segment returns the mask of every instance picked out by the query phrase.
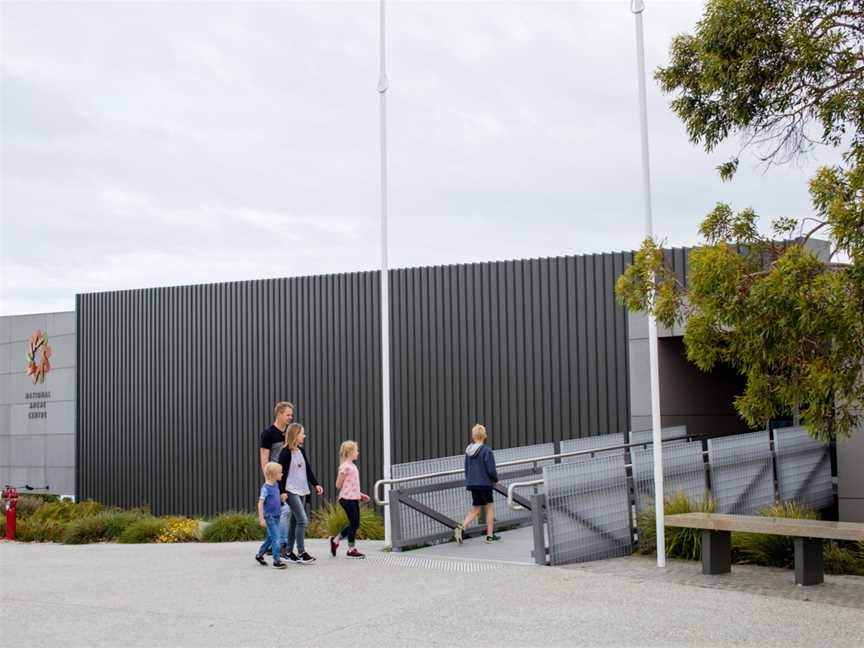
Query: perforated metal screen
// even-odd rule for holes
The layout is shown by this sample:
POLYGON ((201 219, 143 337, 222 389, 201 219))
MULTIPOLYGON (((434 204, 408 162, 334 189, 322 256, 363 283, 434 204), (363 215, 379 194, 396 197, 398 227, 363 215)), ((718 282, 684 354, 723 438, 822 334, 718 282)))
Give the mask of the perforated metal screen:
POLYGON ((544 468, 543 475, 546 486, 546 505, 550 562, 554 565, 627 555, 632 552, 633 537, 630 520, 630 504, 623 463, 618 455, 594 457, 544 468))
POLYGON ((770 450, 770 439, 767 430, 752 433, 708 440, 712 494, 716 504, 716 511, 723 513, 751 513, 774 504, 774 487, 772 458, 770 450))
POLYGON ((804 427, 775 429, 775 447, 777 456, 778 483, 781 501, 794 500, 805 506, 816 510, 830 506, 833 502, 833 490, 831 477, 829 448, 809 435, 804 427))

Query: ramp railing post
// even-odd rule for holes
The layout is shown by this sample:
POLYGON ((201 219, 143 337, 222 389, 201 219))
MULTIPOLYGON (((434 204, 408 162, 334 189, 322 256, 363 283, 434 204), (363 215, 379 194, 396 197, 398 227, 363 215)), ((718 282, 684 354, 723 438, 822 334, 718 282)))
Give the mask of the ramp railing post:
POLYGON ((547 552, 545 538, 545 495, 536 493, 531 496, 531 516, 533 532, 533 542, 534 546, 533 553, 535 564, 543 566, 547 564, 546 556, 547 552))

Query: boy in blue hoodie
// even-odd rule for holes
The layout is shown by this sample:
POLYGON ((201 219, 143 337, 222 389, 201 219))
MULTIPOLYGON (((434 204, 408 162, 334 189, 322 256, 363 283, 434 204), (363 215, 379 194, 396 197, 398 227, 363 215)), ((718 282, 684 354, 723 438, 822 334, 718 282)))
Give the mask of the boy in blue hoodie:
POLYGON ((466 488, 472 495, 472 508, 462 523, 454 531, 454 538, 457 543, 461 544, 463 540, 463 533, 468 525, 476 518, 484 507, 487 532, 486 543, 492 543, 498 541, 500 537, 494 534, 494 520, 493 485, 498 482, 498 478, 494 454, 485 443, 487 436, 485 427, 477 423, 472 429, 472 443, 467 446, 465 461, 465 480, 466 488))

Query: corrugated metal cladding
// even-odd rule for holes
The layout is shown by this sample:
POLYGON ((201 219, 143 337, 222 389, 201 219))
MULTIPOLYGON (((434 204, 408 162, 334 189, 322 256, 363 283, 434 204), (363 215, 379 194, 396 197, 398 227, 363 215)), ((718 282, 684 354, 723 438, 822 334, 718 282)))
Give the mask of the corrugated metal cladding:
MULTIPOLYGON (((258 435, 272 421, 272 405, 282 398, 296 403, 296 419, 307 426, 307 447, 317 475, 332 497, 339 443, 350 437, 361 443, 360 469, 366 489, 383 473, 381 456, 379 274, 361 273, 90 294, 77 296, 77 496, 122 506, 150 505, 154 512, 200 515, 253 507, 259 482, 258 435)), ((609 254, 391 271, 391 329, 393 462, 460 453, 476 420, 487 424, 495 448, 624 431, 629 419, 626 314, 614 301, 614 281, 633 256, 628 253, 609 254)))
POLYGON ((399 270, 392 273, 392 319, 394 463, 460 453, 470 439, 470 426, 477 421, 486 424, 493 447, 510 447, 625 431, 629 422, 626 311, 614 302, 614 282, 632 259, 630 252, 399 270))

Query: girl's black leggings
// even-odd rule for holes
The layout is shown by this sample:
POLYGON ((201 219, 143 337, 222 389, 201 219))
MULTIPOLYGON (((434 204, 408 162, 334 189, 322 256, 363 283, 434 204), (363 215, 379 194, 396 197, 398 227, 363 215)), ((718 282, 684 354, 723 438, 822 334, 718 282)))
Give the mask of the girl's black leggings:
POLYGON ((339 499, 340 504, 347 514, 349 524, 340 533, 341 538, 348 537, 349 545, 353 546, 355 544, 356 532, 360 525, 360 513, 358 500, 353 500, 339 499))

